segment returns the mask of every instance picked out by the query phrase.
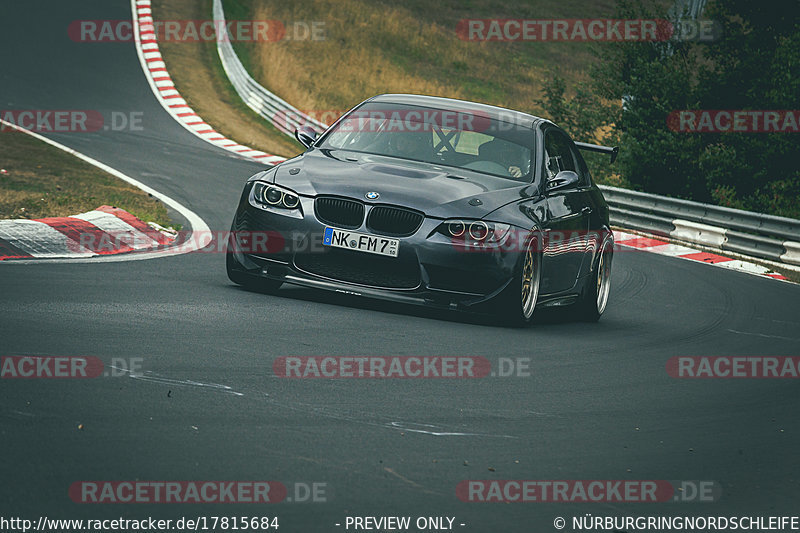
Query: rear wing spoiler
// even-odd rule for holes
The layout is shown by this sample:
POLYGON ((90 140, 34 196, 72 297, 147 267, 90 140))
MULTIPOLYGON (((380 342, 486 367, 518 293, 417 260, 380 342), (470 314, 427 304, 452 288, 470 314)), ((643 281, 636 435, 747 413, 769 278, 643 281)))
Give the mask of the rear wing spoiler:
POLYGON ((611 163, 614 163, 617 157, 619 152, 619 146, 610 147, 592 144, 589 143, 575 142, 576 147, 581 150, 597 152, 609 154, 611 157, 611 163))

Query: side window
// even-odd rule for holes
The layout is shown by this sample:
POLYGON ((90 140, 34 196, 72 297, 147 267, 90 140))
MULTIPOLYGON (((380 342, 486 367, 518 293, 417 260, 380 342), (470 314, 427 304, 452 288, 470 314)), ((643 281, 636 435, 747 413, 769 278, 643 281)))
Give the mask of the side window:
POLYGON ((579 150, 577 148, 573 148, 574 155, 577 162, 578 168, 578 173, 581 178, 581 186, 591 186, 591 175, 587 165, 579 150))
POLYGON ((549 129, 545 135, 545 154, 544 161, 547 179, 555 177, 560 171, 569 170, 583 174, 578 169, 569 139, 562 133, 557 130, 549 129))

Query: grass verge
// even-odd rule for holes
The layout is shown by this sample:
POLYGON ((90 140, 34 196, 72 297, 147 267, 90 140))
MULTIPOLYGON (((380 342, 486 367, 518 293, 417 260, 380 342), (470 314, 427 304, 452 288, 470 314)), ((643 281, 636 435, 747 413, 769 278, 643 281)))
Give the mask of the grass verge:
POLYGON ((0 133, 0 168, 6 172, 0 172, 0 219, 32 219, 59 216, 68 216, 92 210, 102 205, 111 205, 124 209, 144 221, 157 223, 166 227, 173 226, 165 206, 149 194, 61 150, 23 133, 4 128, 0 133))
POLYGON ((409 0, 399 3, 392 0, 310 0, 302 2, 286 2, 282 0, 224 0, 225 11, 232 17, 280 21, 286 29, 288 37, 276 43, 249 41, 234 44, 245 65, 257 81, 301 109, 321 110, 334 109, 346 110, 366 98, 381 93, 402 92, 461 98, 541 114, 541 107, 536 103, 542 96, 543 83, 553 69, 558 69, 562 77, 573 82, 587 79, 589 64, 594 61, 593 44, 578 42, 530 41, 524 42, 468 41, 465 33, 457 31, 460 22, 472 19, 544 19, 608 17, 614 10, 614 0, 540 0, 536 2, 487 0, 447 1, 433 5, 427 0, 409 0), (324 39, 304 38, 301 29, 317 23, 324 31, 324 39))
MULTIPOLYGON (((169 41, 162 39, 158 44, 167 69, 176 87, 192 109, 217 131, 241 144, 276 155, 291 157, 301 152, 301 145, 276 129, 244 104, 226 77, 217 53, 215 41, 169 41)), ((211 18, 212 5, 210 0, 155 0, 152 4, 154 20, 207 20, 211 18)))
MULTIPOLYGON (((410 0, 401 4, 380 0, 311 0, 302 3, 273 0, 223 0, 227 20, 278 20, 286 30, 286 37, 278 42, 234 42, 234 47, 246 68, 259 83, 299 108, 327 121, 368 97, 387 92, 419 93, 467 99, 541 114, 539 101, 543 82, 553 69, 571 81, 586 80, 589 63, 595 60, 591 44, 570 42, 470 42, 459 37, 456 28, 460 20, 472 18, 569 18, 606 17, 613 11, 614 0, 600 0, 588 4, 583 0, 541 0, 535 7, 519 0, 498 4, 493 0, 473 0, 469 2, 447 2, 432 10, 427 0, 410 0), (315 40, 301 30, 312 25, 322 28, 323 38, 315 40)), ((238 142, 286 158, 300 153, 300 146, 247 107, 237 95, 223 71, 213 41, 162 41, 158 44, 177 89, 197 113, 216 130, 238 142)), ((211 0, 153 0, 153 12, 156 20, 208 20, 211 16, 211 0)))

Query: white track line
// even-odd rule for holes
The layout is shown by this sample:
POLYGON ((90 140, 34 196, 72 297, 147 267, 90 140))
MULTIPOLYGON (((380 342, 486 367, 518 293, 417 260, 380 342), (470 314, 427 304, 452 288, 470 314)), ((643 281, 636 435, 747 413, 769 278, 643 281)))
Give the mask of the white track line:
POLYGON ((101 162, 53 140, 16 125, 0 119, 0 124, 26 134, 68 153, 134 186, 156 198, 182 215, 187 221, 191 229, 191 235, 182 243, 156 251, 127 254, 106 255, 98 257, 86 258, 76 254, 73 258, 48 259, 44 258, 0 261, 0 264, 28 264, 76 262, 112 262, 140 260, 184 254, 198 250, 208 245, 211 241, 212 237, 209 227, 199 216, 189 209, 166 195, 115 169, 101 162))

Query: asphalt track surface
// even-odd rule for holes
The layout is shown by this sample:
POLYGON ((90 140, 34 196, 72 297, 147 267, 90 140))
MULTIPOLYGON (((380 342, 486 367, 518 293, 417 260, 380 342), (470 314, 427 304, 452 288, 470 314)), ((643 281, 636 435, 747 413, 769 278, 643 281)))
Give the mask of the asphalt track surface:
MULTIPOLYGON (((800 355, 800 287, 650 253, 617 253, 609 308, 599 324, 539 323, 525 329, 502 328, 463 316, 288 287, 275 296, 247 292, 228 282, 222 253, 202 253, 121 263, 0 265, 0 341, 3 355, 94 355, 104 360, 140 358, 148 379, 126 377, 85 380, 1 380, 0 385, 0 516, 75 518, 220 515, 279 516, 282 531, 340 531, 345 515, 454 516, 462 531, 553 531, 553 518, 583 515, 796 515, 800 481, 800 398, 797 380, 675 380, 664 371, 667 358, 682 355, 800 355), (456 483, 470 479, 625 479, 714 480, 723 487, 722 499, 706 504, 464 503, 455 498, 456 483), (72 503, 66 492, 71 483, 82 480, 270 480, 327 484, 327 503, 252 505, 93 505, 72 503), (273 377, 272 360, 284 355, 466 355, 531 359, 531 377, 441 380, 290 380, 273 377)), ((65 28, 75 19, 129 19, 128 2, 95 0, 80 2, 2 2, 0 12, 3 21, 0 107, 7 109, 89 109, 143 113, 144 131, 49 135, 171 196, 200 215, 213 230, 227 231, 243 181, 259 168, 194 138, 164 112, 147 85, 132 44, 86 44, 70 42, 65 28)))

